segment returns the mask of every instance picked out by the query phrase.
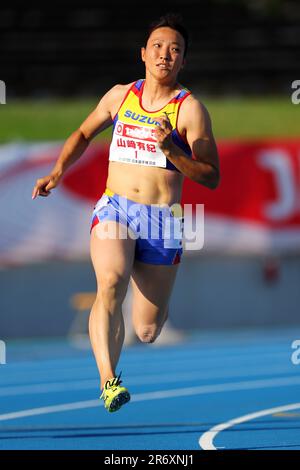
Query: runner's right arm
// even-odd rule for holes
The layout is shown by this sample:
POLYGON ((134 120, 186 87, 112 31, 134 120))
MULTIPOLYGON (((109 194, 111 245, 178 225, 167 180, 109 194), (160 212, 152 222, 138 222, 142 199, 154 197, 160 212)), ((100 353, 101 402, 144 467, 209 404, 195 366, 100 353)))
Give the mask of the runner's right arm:
POLYGON ((108 127, 112 124, 112 112, 114 104, 120 100, 121 101, 124 94, 124 85, 114 85, 102 98, 97 106, 84 121, 77 130, 75 130, 65 142, 61 152, 50 174, 37 180, 32 193, 32 199, 35 199, 38 195, 47 197, 51 192, 51 189, 55 188, 58 184, 63 175, 70 165, 77 161, 84 152, 93 138, 99 133, 108 127))

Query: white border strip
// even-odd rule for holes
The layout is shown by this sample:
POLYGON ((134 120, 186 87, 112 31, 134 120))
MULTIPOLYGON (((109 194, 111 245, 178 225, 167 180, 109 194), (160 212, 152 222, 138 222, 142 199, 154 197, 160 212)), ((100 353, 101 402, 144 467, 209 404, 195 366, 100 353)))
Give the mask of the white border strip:
POLYGON ((217 434, 238 424, 244 423, 261 417, 276 413, 300 409, 300 403, 293 404, 267 409, 249 414, 236 418, 224 423, 216 425, 206 432, 200 437, 199 442, 200 447, 204 450, 217 450, 217 448, 213 445, 213 441, 217 434))

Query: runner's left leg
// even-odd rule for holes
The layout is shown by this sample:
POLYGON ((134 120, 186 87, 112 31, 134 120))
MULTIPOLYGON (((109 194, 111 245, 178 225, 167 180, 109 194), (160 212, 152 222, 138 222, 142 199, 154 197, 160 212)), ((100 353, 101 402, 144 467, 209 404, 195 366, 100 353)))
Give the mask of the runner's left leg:
POLYGON ((135 260, 131 277, 133 294, 132 309, 132 320, 137 335, 142 342, 152 343, 159 335, 168 316, 168 309, 169 301, 179 265, 152 265, 135 260))

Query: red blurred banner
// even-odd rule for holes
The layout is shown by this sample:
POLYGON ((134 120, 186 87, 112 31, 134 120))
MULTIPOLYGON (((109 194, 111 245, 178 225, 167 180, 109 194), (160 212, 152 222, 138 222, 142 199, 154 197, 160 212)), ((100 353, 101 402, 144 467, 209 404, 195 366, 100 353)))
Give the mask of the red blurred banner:
POLYGON ((219 188, 215 191, 208 190, 190 181, 186 182, 183 200, 196 203, 198 199, 204 199, 206 209, 209 213, 241 220, 257 222, 276 228, 300 226, 300 140, 267 140, 269 141, 245 142, 220 142, 218 146, 220 155, 222 180, 219 188))

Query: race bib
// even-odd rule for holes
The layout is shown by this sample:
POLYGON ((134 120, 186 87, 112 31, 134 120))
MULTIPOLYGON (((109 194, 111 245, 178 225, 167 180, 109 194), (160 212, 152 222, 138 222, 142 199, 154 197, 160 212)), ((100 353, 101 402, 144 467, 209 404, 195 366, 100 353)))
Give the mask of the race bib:
POLYGON ((166 168, 167 164, 167 160, 162 150, 158 147, 154 128, 124 123, 120 121, 117 121, 114 131, 112 141, 110 147, 109 160, 127 163, 166 168))

